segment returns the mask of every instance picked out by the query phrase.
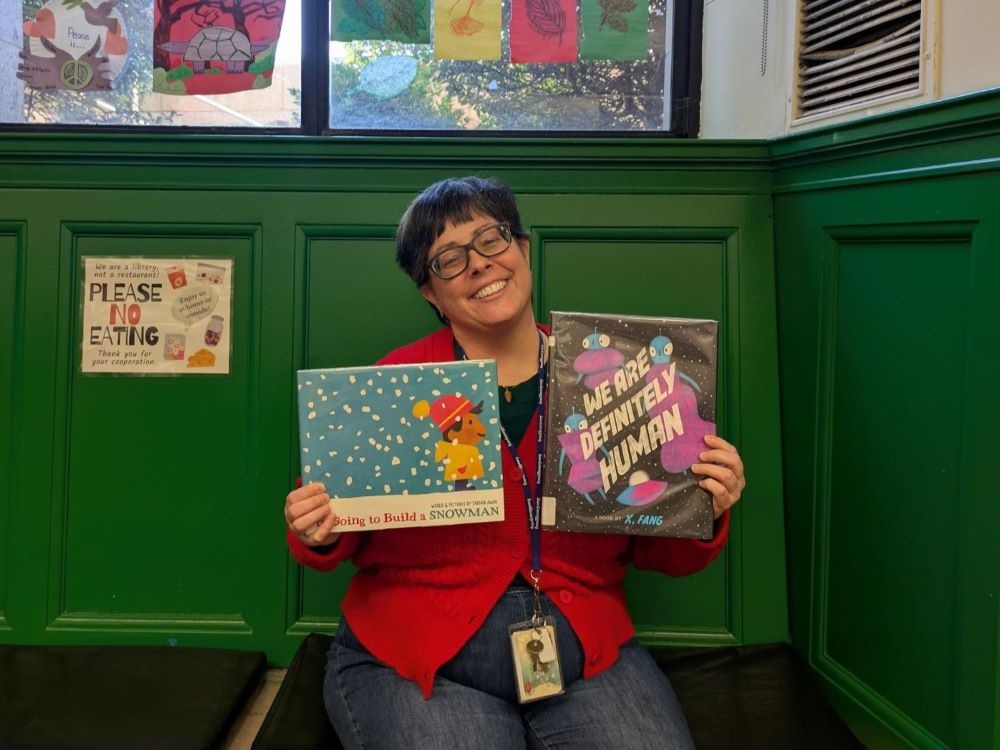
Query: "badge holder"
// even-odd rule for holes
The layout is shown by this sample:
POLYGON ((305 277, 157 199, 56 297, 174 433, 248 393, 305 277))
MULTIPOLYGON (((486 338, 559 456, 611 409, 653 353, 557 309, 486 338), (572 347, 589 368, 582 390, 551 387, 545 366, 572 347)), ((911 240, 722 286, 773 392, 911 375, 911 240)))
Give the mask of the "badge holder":
POLYGON ((526 703, 565 693, 556 644, 555 620, 552 616, 546 617, 542 615, 537 584, 534 593, 534 612, 530 620, 509 625, 509 631, 519 703, 526 703))

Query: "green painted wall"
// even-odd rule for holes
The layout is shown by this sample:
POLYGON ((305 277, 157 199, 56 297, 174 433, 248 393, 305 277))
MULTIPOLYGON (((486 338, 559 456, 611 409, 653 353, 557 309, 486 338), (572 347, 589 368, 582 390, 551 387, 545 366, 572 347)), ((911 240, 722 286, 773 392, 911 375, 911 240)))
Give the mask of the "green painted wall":
POLYGON ((772 143, 783 441, 792 639, 863 740, 873 748, 998 748, 997 596, 1000 591, 1000 514, 995 487, 995 425, 998 415, 1000 285, 1000 170, 1000 97, 990 93, 772 143))
POLYGON ((392 230, 408 199, 434 178, 476 172, 501 176, 517 189, 531 235, 538 313, 557 308, 718 317, 722 326, 720 425, 745 455, 749 483, 724 558, 689 580, 634 573, 627 584, 639 632, 647 643, 712 645, 791 639, 856 732, 873 748, 994 748, 1000 746, 999 506, 994 488, 1000 307, 1000 94, 988 93, 763 143, 614 140, 419 139, 384 140, 0 134, 0 333, 13 345, 0 348, 0 641, 30 643, 182 643, 266 649, 274 663, 286 664, 303 632, 332 629, 349 570, 323 576, 291 564, 282 541, 281 502, 296 472, 292 374, 297 367, 363 363, 435 326, 431 313, 392 262, 392 230), (96 253, 154 256, 229 254, 235 262, 233 373, 218 379, 82 376, 79 371, 79 257, 96 253))
POLYGON ((531 237, 538 313, 555 307, 671 315, 710 315, 722 321, 721 424, 751 465, 751 485, 734 517, 731 546, 710 569, 683 581, 635 573, 627 582, 639 634, 648 643, 709 645, 783 640, 788 638, 778 406, 776 326, 770 187, 766 144, 614 140, 413 139, 381 140, 0 133, 0 333, 15 344, 0 353, 0 641, 28 643, 171 643, 264 649, 275 664, 286 664, 304 632, 333 629, 350 569, 321 575, 293 564, 284 547, 281 504, 298 470, 293 381, 295 368, 366 363, 437 326, 432 313, 394 262, 392 236, 398 216, 418 190, 439 177, 476 172, 497 175, 515 186, 531 237), (232 373, 219 377, 146 377, 80 374, 82 255, 233 257, 232 373))

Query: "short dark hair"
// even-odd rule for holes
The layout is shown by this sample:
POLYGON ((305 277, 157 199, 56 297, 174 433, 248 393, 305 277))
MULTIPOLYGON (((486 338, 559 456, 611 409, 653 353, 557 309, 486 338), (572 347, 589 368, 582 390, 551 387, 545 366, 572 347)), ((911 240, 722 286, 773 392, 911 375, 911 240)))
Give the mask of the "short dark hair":
POLYGON ((495 179, 476 176, 444 179, 431 185, 413 200, 401 218, 396 233, 396 259, 398 264, 420 287, 429 281, 429 272, 426 266, 427 252, 444 230, 447 222, 460 223, 471 221, 475 212, 508 224, 513 237, 524 240, 529 236, 522 225, 513 191, 507 184, 495 179))

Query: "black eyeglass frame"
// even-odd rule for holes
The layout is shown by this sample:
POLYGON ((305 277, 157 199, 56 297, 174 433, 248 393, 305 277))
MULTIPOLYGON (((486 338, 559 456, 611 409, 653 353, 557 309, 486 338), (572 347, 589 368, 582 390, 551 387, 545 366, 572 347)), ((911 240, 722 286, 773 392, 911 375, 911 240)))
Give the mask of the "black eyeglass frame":
POLYGON ((450 280, 462 274, 468 268, 471 251, 475 251, 483 257, 494 257, 506 251, 513 243, 513 235, 508 222, 500 222, 479 228, 470 242, 462 245, 455 245, 441 251, 425 263, 425 268, 442 280, 450 280), (464 250, 464 262, 459 270, 449 276, 444 276, 440 270, 439 257, 457 250, 464 250), (493 252, 486 253, 477 244, 480 238, 487 232, 495 229, 499 230, 500 236, 507 242, 503 247, 493 252))

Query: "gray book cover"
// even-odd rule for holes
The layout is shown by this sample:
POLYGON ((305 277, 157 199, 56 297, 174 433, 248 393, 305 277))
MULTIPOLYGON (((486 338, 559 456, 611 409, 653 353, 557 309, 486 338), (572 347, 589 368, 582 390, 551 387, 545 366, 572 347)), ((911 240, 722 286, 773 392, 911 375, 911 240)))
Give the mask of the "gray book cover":
POLYGON ((698 486, 700 477, 689 470, 706 448, 703 436, 716 433, 717 321, 565 312, 552 312, 546 417, 545 460, 541 526, 560 530, 709 539, 713 532, 712 495, 698 486))

